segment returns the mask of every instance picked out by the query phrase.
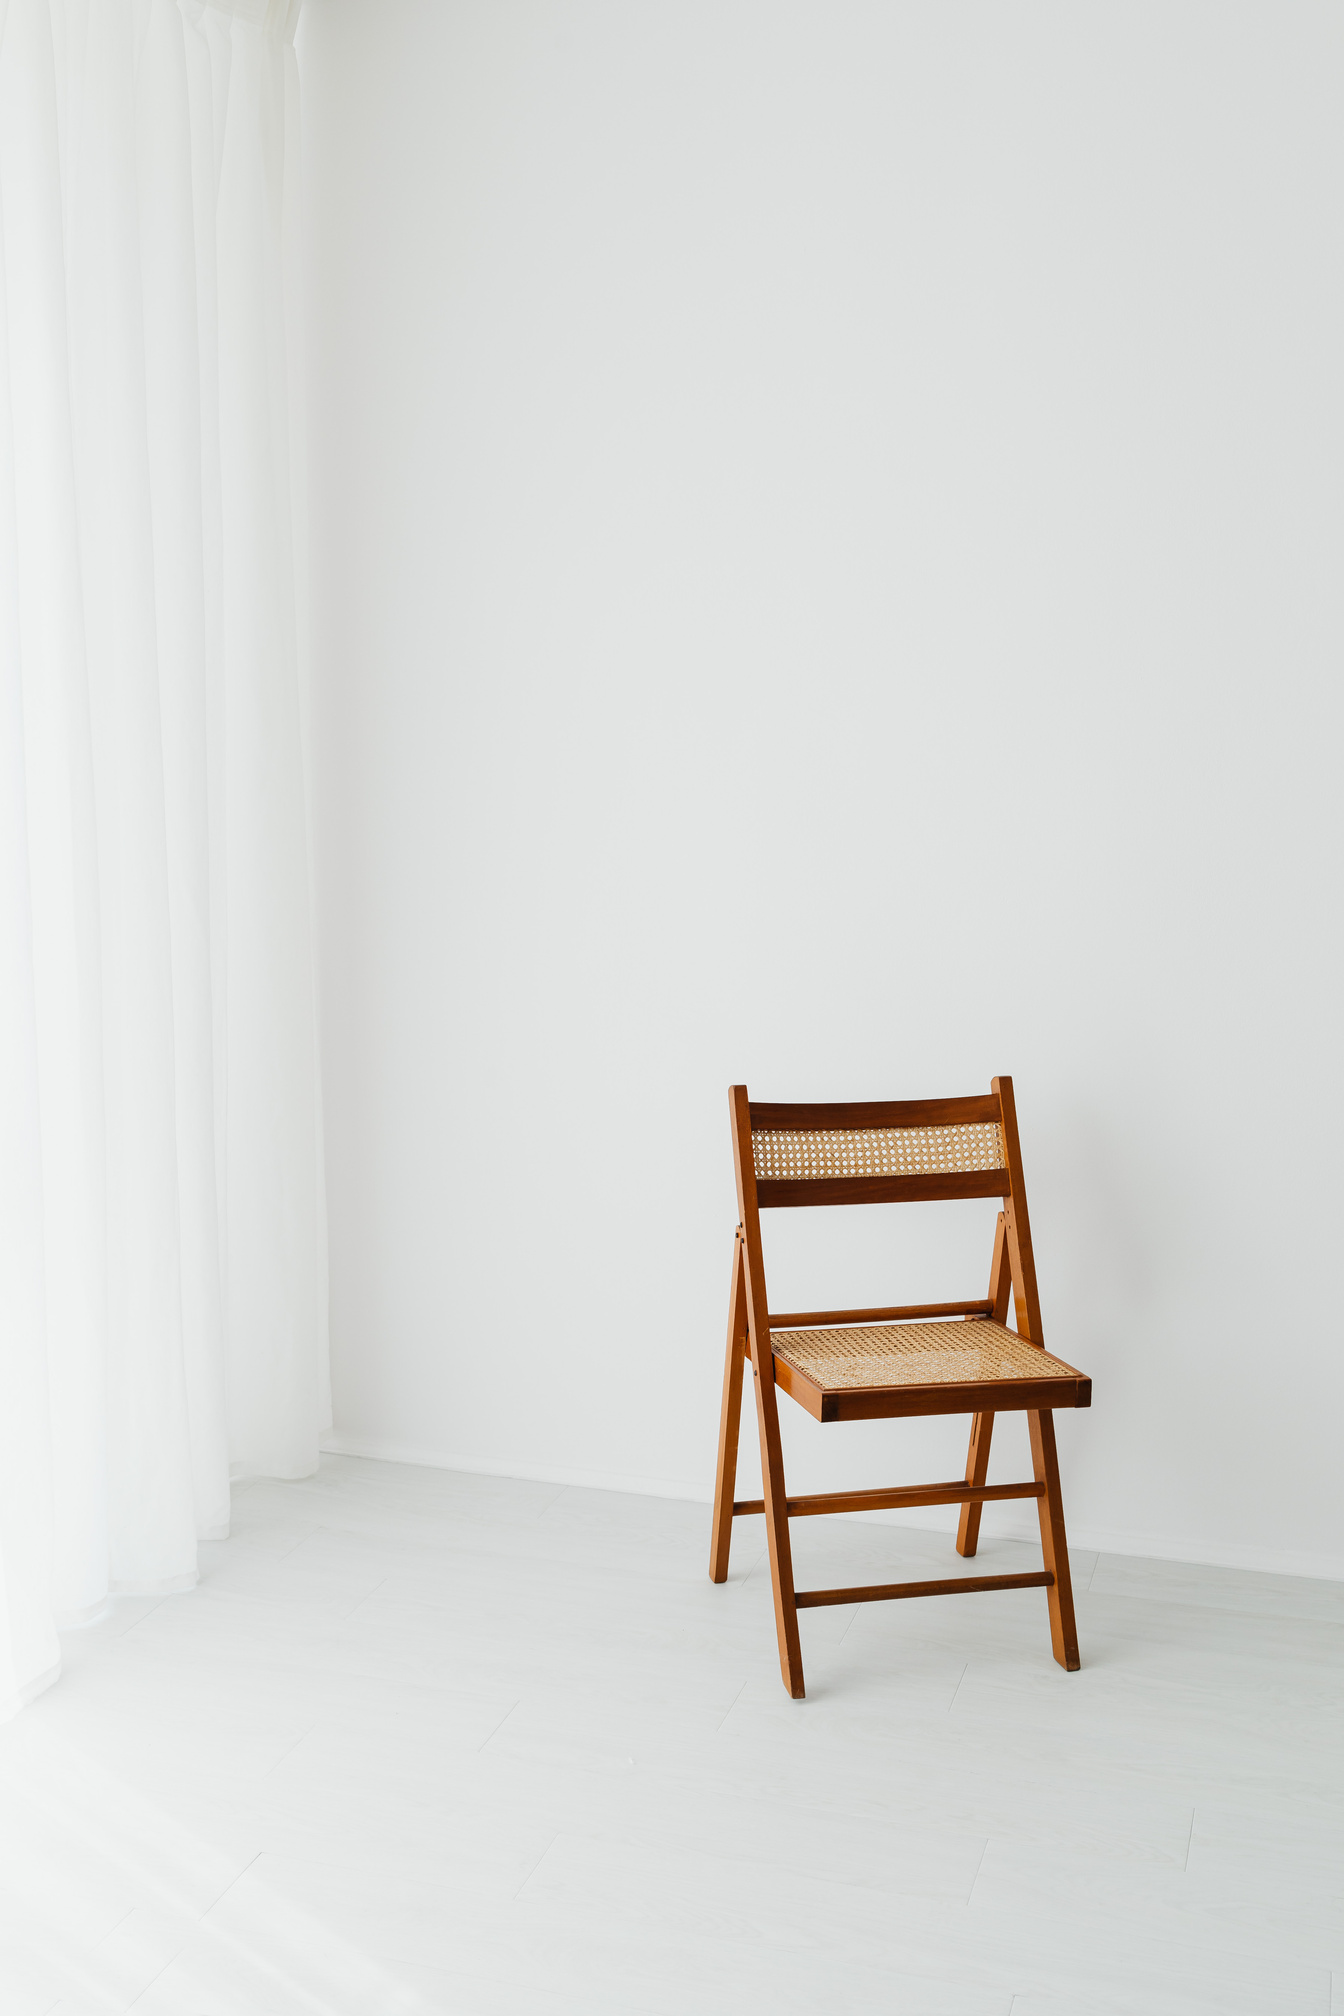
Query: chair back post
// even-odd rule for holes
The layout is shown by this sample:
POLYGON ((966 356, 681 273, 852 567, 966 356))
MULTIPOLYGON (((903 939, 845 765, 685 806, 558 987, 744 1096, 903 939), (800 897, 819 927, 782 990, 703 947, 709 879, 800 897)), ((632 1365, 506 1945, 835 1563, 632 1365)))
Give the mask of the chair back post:
POLYGON ((992 1079, 990 1088, 998 1098, 1010 1187, 1004 1213, 1017 1333, 1035 1345, 1043 1346, 1043 1332, 1011 1076, 992 1079))
POLYGON ((991 1265, 988 1295, 990 1319, 1006 1326, 1009 1303, 1012 1291, 1011 1265, 1009 1259, 1006 1211, 1001 1210, 997 1217, 991 1265))
POLYGON ((758 1377, 771 1365, 769 1321, 753 1149, 749 1095, 745 1085, 734 1085, 729 1090, 731 1124, 740 1227, 745 1251, 750 1351, 758 1377))
POLYGON ((756 1376, 755 1387, 765 1517, 782 1679, 790 1695, 797 1700, 805 1695, 793 1576, 785 1480, 768 1312, 753 1149, 750 1104, 746 1086, 730 1087, 730 1109, 742 1248, 744 1255, 750 1356, 756 1376))

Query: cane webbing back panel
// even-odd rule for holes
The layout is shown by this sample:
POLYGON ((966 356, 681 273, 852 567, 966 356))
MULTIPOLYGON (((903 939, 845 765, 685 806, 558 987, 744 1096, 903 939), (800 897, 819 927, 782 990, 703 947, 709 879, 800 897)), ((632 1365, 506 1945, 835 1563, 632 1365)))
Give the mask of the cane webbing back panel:
POLYGON ((1004 1169, 1007 1165, 1001 1126, 996 1120, 941 1126, 812 1131, 766 1130, 752 1132, 752 1153, 756 1180, 808 1180, 978 1172, 1004 1169))
POLYGON ((922 1322, 771 1333, 772 1353, 824 1390, 977 1382, 1080 1378, 1076 1370, 998 1324, 985 1320, 922 1322))

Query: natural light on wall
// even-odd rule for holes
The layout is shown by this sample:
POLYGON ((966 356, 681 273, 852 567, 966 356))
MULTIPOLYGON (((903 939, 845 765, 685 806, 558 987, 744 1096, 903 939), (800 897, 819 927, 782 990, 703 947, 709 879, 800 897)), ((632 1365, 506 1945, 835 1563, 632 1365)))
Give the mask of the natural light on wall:
POLYGON ((305 755, 301 402, 298 397, 296 0, 229 7, 179 0, 0 0, 0 1295, 0 1712, 11 1712, 58 1671, 57 1621, 95 1615, 110 1590, 175 1590, 195 1581, 197 1539, 227 1529, 230 1474, 306 1475, 328 1418, 324 1209, 305 755))

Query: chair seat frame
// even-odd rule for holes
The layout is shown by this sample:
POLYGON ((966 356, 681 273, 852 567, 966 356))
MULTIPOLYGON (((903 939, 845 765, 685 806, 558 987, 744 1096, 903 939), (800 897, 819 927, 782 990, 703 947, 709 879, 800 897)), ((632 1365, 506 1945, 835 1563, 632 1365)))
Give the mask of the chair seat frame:
POLYGON ((1055 1407, 1089 1407, 1092 1383, 1084 1376, 958 1381, 829 1390, 773 1352, 771 1334, 833 1325, 977 1318, 1006 1327, 1011 1296, 1018 1339, 1043 1349, 1041 1318, 1011 1078, 997 1077, 988 1097, 830 1106, 752 1104, 745 1086, 732 1086, 729 1096, 739 1215, 734 1241, 709 1571, 715 1584, 727 1578, 734 1518, 765 1516, 782 1679, 793 1699, 805 1694, 797 1612, 808 1607, 1002 1589, 1046 1589, 1053 1658, 1069 1672, 1080 1665, 1053 1417, 1055 1407), (759 1216, 761 1208, 997 1195, 1004 1200, 997 1219, 987 1297, 983 1301, 769 1316, 759 1216), (1040 1572, 803 1591, 794 1588, 789 1520, 825 1514, 960 1503, 956 1549, 964 1558, 976 1555, 984 1503, 1030 1498, 1037 1502, 1043 1562, 1040 1572), (787 1496, 776 1394, 782 1390, 820 1422, 970 1412, 972 1423, 964 1478, 940 1484, 787 1496), (752 1135, 777 1130, 811 1132, 952 1128, 992 1123, 1000 1129, 1003 1167, 897 1173, 758 1178, 752 1135), (987 1474, 995 1413, 1025 1411, 1034 1469, 1031 1481, 990 1486, 987 1474), (746 1367, 753 1373, 763 1492, 760 1500, 733 1500, 746 1367))

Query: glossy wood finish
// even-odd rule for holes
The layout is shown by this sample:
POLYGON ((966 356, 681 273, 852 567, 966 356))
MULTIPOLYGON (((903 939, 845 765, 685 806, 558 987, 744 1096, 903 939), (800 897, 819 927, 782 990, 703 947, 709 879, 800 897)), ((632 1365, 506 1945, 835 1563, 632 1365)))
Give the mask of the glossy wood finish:
POLYGON ((787 1690, 794 1699, 804 1698, 804 1679, 794 1591, 781 1442, 779 1432, 774 1369, 750 1134, 749 1104, 745 1086, 730 1090, 735 1166, 747 1306, 748 1340, 753 1368, 766 1524, 781 1672, 787 1690))
POLYGON ((1029 1588, 1049 1588, 1054 1580, 1053 1573, 1047 1571, 993 1576, 961 1577, 934 1580, 797 1592, 795 1600, 799 1608, 827 1607, 908 1598, 1029 1588))
POLYGON ((1000 1102, 1011 1189, 1004 1213, 1017 1331, 1021 1336, 1039 1345, 1044 1345, 1036 1272, 1021 1162, 1020 1145, 1011 1077, 994 1078, 992 1087, 1000 1102))
POLYGON ((1079 1670, 1080 1659, 1052 1413, 1045 1411, 1027 1413, 1035 1477, 1046 1487, 1038 1505, 1043 1560, 1053 1579, 1049 1594, 1049 1611, 1052 1647, 1056 1661, 1068 1671, 1079 1670))
MULTIPOLYGON (((984 1408, 973 1416, 966 1471, 967 1487, 982 1486, 986 1480, 995 1412, 984 1408)), ((965 1498, 959 1521, 956 1545, 958 1553, 967 1558, 974 1556, 977 1550, 983 1500, 979 1495, 965 1498)))
MULTIPOLYGON (((1048 1593, 1052 1649, 1057 1662, 1068 1671, 1079 1670, 1080 1661, 1052 1412, 1030 1410, 1028 1418, 1034 1473, 1047 1487, 1038 1505, 1043 1559, 1056 1578, 1048 1593)), ((1019 1334, 1040 1346, 1044 1344, 1038 1289, 1021 1157, 1012 1081, 1007 1077, 991 1081, 1001 1103, 1006 1154, 1013 1180, 1012 1191, 1004 1213, 1016 1324, 1019 1334)))
POLYGON ((995 1093, 957 1098, 882 1102, 806 1103, 749 1102, 750 1122, 756 1131, 782 1130, 794 1132, 924 1127, 996 1122, 1000 1120, 1000 1105, 995 1093))
POLYGON ((990 1095, 956 1100, 802 1105, 750 1102, 745 1086, 730 1087, 730 1118, 740 1219, 732 1283, 711 1543, 711 1579, 721 1583, 728 1573, 732 1518, 760 1513, 765 1517, 781 1674, 792 1698, 803 1698, 804 1683, 797 1615, 799 1608, 1008 1587, 1046 1589, 1053 1656, 1069 1671, 1080 1665, 1053 1424, 1054 1409, 1090 1406, 1092 1381, 1082 1374, 827 1389, 773 1352, 759 1219, 760 1209, 1002 1195, 986 1301, 795 1314, 779 1320, 776 1329, 972 1316, 1005 1323, 1011 1293, 1019 1339, 1043 1348, 1043 1331, 1011 1078, 993 1079, 990 1095), (791 1517, 946 1503, 962 1505, 956 1545, 965 1557, 976 1553, 983 1503, 1012 1496, 1037 1498, 1044 1565, 1040 1574, 796 1592, 788 1522, 791 1517), (965 1481, 885 1490, 787 1496, 776 1402, 781 1389, 822 1422, 958 1413, 973 1415, 965 1481), (1000 1123, 1007 1166, 1003 1170, 856 1178, 756 1180, 751 1130, 835 1130, 989 1122, 1000 1123), (1032 1485, 988 1486, 987 1474, 995 1413, 1027 1412, 1035 1472, 1032 1485), (743 1322, 755 1393, 764 1495, 761 1500, 733 1502, 743 1357, 743 1322))
POLYGON ((987 1299, 990 1319, 1007 1325, 1009 1308, 1012 1292, 1012 1280, 1008 1251, 1006 1215, 1002 1211, 997 1218, 987 1299))
POLYGON ((732 1493, 735 1485, 744 1364, 748 1332, 743 1240, 740 1229, 735 1236, 729 1302, 729 1315, 721 1411, 721 1419, 712 1525, 710 1578, 722 1584, 728 1573, 733 1515, 732 1493))
POLYGON ((845 1177, 813 1179, 773 1178, 757 1181, 758 1208, 791 1208, 901 1202, 929 1202, 1009 1195, 1011 1181, 1008 1169, 902 1175, 845 1177))
POLYGON ((974 1413, 981 1410, 1019 1411, 1031 1408, 1085 1408, 1091 1405, 1091 1380, 1085 1377, 984 1381, 825 1390, 814 1383, 805 1373, 775 1358, 775 1382, 817 1420, 827 1422, 944 1414, 974 1413))
MULTIPOLYGON (((997 1220, 991 1263, 988 1303, 990 1319, 1006 1324, 1011 1290, 1011 1276, 1008 1258, 1005 1214, 1000 1212, 997 1220)), ((966 1469, 967 1483, 983 1483, 987 1474, 994 1420, 993 1411, 980 1410, 973 1417, 966 1469)), ((981 1507, 977 1500, 968 1500, 963 1507, 958 1526, 957 1551, 964 1557, 973 1557, 977 1550, 981 1521, 981 1507)))
POLYGON ((993 1312, 993 1304, 988 1300, 977 1302, 956 1302, 935 1304, 781 1314, 771 1315, 772 1330, 777 1333, 785 1330, 904 1320, 933 1320, 962 1316, 990 1317, 993 1312))
MULTIPOLYGON (((953 1482, 901 1488, 815 1494, 787 1498, 786 1507, 789 1518, 959 1503, 965 1501, 981 1504, 992 1501, 1040 1498, 1046 1487, 1039 1481, 994 1485, 953 1482)), ((764 1500, 736 1501, 731 1508, 734 1516, 756 1515, 764 1512, 764 1500)))

